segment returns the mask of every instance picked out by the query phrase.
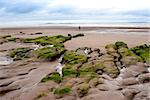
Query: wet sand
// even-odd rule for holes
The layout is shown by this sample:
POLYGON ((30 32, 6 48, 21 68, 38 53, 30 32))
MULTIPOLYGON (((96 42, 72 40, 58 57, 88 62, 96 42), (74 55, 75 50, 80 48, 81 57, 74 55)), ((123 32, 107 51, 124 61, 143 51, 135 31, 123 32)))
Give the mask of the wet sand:
MULTIPOLYGON (((61 26, 57 26, 59 27, 53 26, 49 26, 51 27, 46 26, 48 27, 33 27, 15 28, 0 28, 0 35, 5 35, 9 34, 10 35, 14 35, 15 37, 19 37, 26 38, 31 37, 29 38, 35 37, 49 35, 47 36, 62 34, 62 35, 73 34, 83 33, 86 35, 83 37, 74 39, 65 43, 66 48, 69 49, 75 49, 79 47, 87 46, 92 47, 100 47, 100 48, 109 43, 113 43, 117 41, 123 41, 125 42, 131 47, 142 44, 150 44, 150 27, 81 27, 80 31, 78 28, 79 27, 61 26), (33 33, 38 33, 36 32, 41 32, 44 34, 36 35, 30 35, 33 33), (21 32, 22 32, 26 34, 18 33, 21 32)), ((0 48, 5 48, 5 46, 1 46, 0 48)))

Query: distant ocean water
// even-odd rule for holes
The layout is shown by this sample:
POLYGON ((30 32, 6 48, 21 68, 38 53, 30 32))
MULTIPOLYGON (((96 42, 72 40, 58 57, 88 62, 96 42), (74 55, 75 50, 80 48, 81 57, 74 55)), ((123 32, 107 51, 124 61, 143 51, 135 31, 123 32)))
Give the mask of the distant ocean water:
POLYGON ((18 27, 31 27, 46 26, 71 26, 75 27, 80 26, 92 26, 90 27, 94 26, 92 27, 97 26, 105 26, 108 27, 106 26, 116 27, 114 26, 118 27, 116 26, 127 27, 150 27, 150 22, 120 22, 122 21, 118 22, 108 22, 93 20, 44 20, 44 21, 42 20, 40 21, 1 21, 0 24, 0 28, 18 27))

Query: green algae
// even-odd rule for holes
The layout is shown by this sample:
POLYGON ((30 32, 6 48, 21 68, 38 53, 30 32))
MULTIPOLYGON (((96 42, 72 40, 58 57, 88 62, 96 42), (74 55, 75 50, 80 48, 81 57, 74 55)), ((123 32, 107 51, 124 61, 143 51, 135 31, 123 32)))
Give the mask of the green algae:
POLYGON ((59 74, 58 72, 55 72, 51 73, 51 74, 44 77, 41 81, 42 82, 46 82, 51 80, 57 83, 59 83, 63 80, 62 79, 59 74))
POLYGON ((18 48, 10 50, 9 54, 7 55, 13 58, 13 60, 17 61, 15 60, 21 60, 25 58, 29 58, 30 56, 30 54, 29 54, 32 49, 28 47, 24 48, 18 48))

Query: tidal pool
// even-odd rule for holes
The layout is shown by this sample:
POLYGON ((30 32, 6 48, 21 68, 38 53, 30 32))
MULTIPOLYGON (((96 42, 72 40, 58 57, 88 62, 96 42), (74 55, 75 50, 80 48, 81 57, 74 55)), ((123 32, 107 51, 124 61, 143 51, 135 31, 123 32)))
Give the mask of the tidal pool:
POLYGON ((9 57, 5 56, 0 56, 0 65, 8 65, 12 63, 13 61, 13 59, 9 57))

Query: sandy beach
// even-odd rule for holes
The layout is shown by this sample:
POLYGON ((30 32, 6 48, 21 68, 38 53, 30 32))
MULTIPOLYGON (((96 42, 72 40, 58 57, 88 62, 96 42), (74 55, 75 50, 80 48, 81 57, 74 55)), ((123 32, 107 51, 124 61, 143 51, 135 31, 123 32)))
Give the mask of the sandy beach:
POLYGON ((93 27, 89 27, 83 26, 79 31, 78 27, 62 26, 44 26, 42 27, 32 27, 14 28, 0 28, 0 35, 13 35, 16 37, 20 37, 24 38, 31 37, 45 36, 46 35, 48 36, 62 34, 62 35, 73 34, 81 33, 85 34, 85 36, 80 38, 74 39, 66 43, 65 44, 66 48, 71 50, 72 49, 76 49, 76 48, 85 46, 90 47, 98 47, 103 48, 106 44, 113 43, 117 41, 123 41, 125 42, 131 47, 142 44, 149 44, 150 42, 150 27, 112 27, 93 27), (30 35, 33 33, 38 33, 36 32, 40 32, 44 33, 40 35, 30 35), (22 32, 26 34, 22 34, 19 32, 22 32))
MULTIPOLYGON (((33 38, 41 36, 50 36, 61 35, 59 34, 66 36, 69 34, 74 35, 80 33, 84 34, 84 36, 82 37, 74 38, 64 43, 66 49, 69 50, 74 50, 81 47, 99 48, 103 54, 104 52, 105 54, 105 47, 107 44, 111 44, 120 41, 127 43, 129 48, 137 46, 137 45, 150 44, 150 27, 81 27, 81 29, 78 29, 78 27, 62 26, 44 26, 42 27, 32 27, 4 28, 0 28, 0 36, 9 35, 13 37, 22 38, 33 38), (40 32, 44 34, 34 34, 40 32)), ((55 67, 57 66, 59 62, 58 60, 50 62, 34 61, 33 59, 31 60, 16 61, 7 66, 0 65, 0 91, 5 90, 6 94, 2 95, 0 95, 0 100, 35 100, 32 98, 35 98, 41 92, 46 92, 51 91, 48 89, 52 88, 57 85, 56 83, 49 81, 51 82, 45 83, 39 83, 44 76, 54 71, 55 67)), ((110 79, 107 84, 107 80, 106 83, 108 86, 109 84, 109 88, 112 87, 108 92, 104 89, 105 92, 101 91, 97 93, 101 93, 105 96, 99 96, 103 98, 102 100, 107 100, 106 96, 105 95, 112 95, 112 100, 114 100, 118 97, 118 100, 130 100, 128 99, 124 99, 124 95, 119 92, 120 87, 115 90, 116 88, 114 84, 115 84, 116 80, 112 81, 112 85, 111 83, 110 79), (111 94, 111 89, 116 92, 112 94, 111 94)), ((34 45, 32 44, 28 44, 16 42, 10 42, 6 43, 0 44, 0 56, 3 56, 2 57, 6 55, 8 50, 20 47, 31 47, 34 45)), ((72 95, 69 95, 62 99, 56 99, 59 100, 88 100, 83 98, 84 99, 75 98, 74 99, 72 95)), ((55 100, 53 93, 49 93, 49 94, 42 98, 41 100, 55 100)), ((95 97, 94 93, 99 90, 94 89, 88 94, 92 93, 91 97, 95 99, 92 100, 99 100, 97 99, 93 97, 95 97)), ((149 85, 148 82, 141 86, 143 86, 145 90, 149 85)), ((143 62, 141 65, 139 64, 140 67, 144 67, 143 62)), ((137 85, 133 85, 133 87, 131 86, 132 89, 135 86, 137 85)), ((130 86, 125 86, 129 88, 130 86)), ((134 70, 134 66, 132 66, 133 68, 134 70)), ((141 87, 137 87, 140 88, 141 90, 141 87)))

